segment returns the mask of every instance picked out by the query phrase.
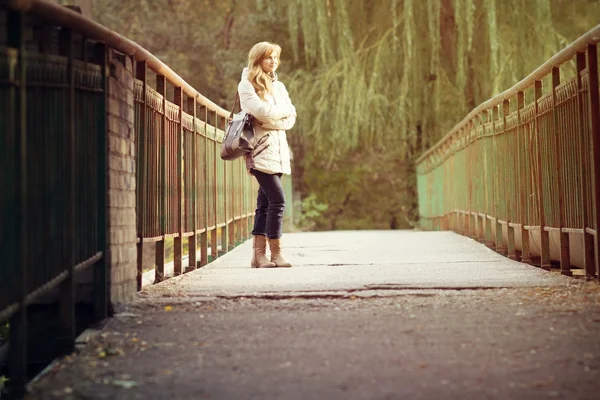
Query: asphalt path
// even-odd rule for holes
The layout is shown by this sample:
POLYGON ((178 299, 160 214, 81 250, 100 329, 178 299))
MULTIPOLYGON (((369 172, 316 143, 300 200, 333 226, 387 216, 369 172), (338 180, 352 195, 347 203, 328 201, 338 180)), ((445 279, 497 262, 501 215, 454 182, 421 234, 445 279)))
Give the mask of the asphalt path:
POLYGON ((37 399, 408 399, 597 399, 600 392, 600 291, 597 283, 579 280, 509 260, 473 240, 450 232, 365 231, 286 234, 283 239, 286 255, 295 267, 288 269, 253 269, 249 267, 251 245, 248 241, 204 268, 144 289, 133 301, 118 308, 118 312, 103 328, 80 339, 79 352, 58 361, 30 387, 28 398, 37 399))

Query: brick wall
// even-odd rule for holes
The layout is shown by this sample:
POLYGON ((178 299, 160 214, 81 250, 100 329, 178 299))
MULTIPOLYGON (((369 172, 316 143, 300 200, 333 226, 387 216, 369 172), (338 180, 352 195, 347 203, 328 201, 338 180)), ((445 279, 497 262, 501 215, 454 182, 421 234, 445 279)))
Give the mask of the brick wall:
POLYGON ((108 263, 110 267, 111 303, 118 303, 128 299, 137 292, 136 276, 137 272, 136 225, 136 180, 134 110, 134 100, 133 96, 134 84, 132 63, 129 57, 125 57, 111 50, 109 54, 109 61, 110 73, 108 84, 108 116, 107 120, 108 128, 108 216, 108 263))

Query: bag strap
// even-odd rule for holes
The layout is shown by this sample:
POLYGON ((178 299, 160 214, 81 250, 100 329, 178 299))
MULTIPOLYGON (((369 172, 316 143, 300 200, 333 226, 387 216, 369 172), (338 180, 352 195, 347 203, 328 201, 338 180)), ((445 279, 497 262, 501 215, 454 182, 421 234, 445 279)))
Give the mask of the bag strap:
POLYGON ((234 103, 234 105, 231 111, 229 118, 229 122, 231 122, 233 119, 234 112, 236 108, 237 107, 241 108, 240 101, 239 92, 236 91, 236 97, 234 103))

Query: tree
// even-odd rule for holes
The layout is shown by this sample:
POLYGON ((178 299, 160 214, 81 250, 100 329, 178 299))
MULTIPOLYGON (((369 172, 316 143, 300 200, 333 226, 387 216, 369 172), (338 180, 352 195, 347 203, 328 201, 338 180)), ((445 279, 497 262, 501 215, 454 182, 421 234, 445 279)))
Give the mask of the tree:
POLYGON ((101 22, 138 42, 164 61, 207 97, 226 108, 232 105, 236 86, 249 49, 256 42, 266 40, 277 42, 283 47, 281 73, 299 113, 297 126, 287 134, 294 154, 294 186, 304 199, 311 194, 317 203, 326 204, 315 224, 316 229, 389 227, 394 228, 409 227, 418 218, 414 161, 477 105, 515 84, 565 46, 594 26, 600 13, 600 3, 594 0, 293 0, 286 1, 142 0, 134 3, 117 0, 95 0, 101 22))

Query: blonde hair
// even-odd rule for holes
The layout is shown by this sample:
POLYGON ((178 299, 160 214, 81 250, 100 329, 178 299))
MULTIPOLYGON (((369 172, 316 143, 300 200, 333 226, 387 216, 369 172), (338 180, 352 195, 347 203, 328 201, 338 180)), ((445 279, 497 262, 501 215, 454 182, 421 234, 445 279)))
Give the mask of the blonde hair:
POLYGON ((281 46, 272 43, 266 42, 259 42, 253 46, 248 55, 248 69, 249 71, 248 78, 255 89, 258 96, 264 100, 266 92, 267 93, 273 94, 273 86, 272 82, 273 78, 262 69, 261 62, 274 52, 275 52, 279 58, 281 51, 281 46))

